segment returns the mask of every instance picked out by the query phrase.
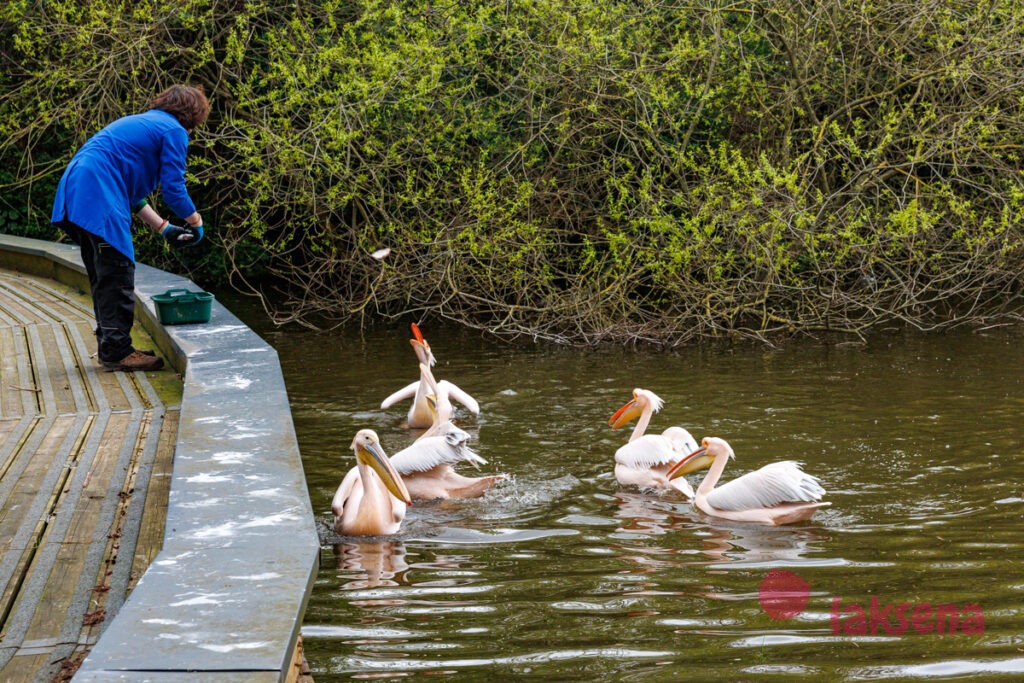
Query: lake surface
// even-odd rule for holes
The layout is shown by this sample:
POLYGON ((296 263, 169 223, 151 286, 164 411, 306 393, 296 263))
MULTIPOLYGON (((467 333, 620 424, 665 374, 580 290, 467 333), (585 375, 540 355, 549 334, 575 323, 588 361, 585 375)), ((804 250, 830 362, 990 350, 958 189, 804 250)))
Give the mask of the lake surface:
POLYGON ((455 421, 474 436, 474 449, 490 463, 481 470, 510 475, 479 500, 414 503, 396 539, 338 538, 331 529, 331 496, 355 459, 349 446, 357 429, 373 428, 390 454, 410 444, 418 433, 402 428, 408 403, 383 411, 382 399, 419 376, 407 325, 331 333, 274 329, 242 313, 280 353, 322 544, 321 567, 302 628, 307 656, 317 683, 366 678, 430 677, 454 680, 660 681, 685 679, 765 680, 990 678, 1007 680, 1024 677, 1024 334, 1012 330, 930 336, 881 334, 865 344, 798 342, 780 349, 576 350, 528 345, 507 346, 437 323, 421 326, 438 360, 434 376, 454 382, 480 401, 480 417, 458 411, 455 421), (831 506, 803 525, 776 528, 730 523, 706 517, 677 495, 622 489, 613 477, 613 456, 631 430, 611 430, 606 422, 637 387, 651 389, 666 401, 648 431, 683 425, 697 437, 721 436, 736 450, 723 481, 781 459, 796 459, 825 486, 831 506))

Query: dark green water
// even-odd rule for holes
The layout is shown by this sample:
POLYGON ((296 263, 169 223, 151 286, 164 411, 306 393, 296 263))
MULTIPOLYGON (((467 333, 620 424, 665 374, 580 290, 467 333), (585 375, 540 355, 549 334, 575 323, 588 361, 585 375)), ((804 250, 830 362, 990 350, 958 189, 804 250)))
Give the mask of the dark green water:
POLYGON ((411 506, 400 537, 387 541, 340 539, 329 530, 331 496, 354 460, 349 445, 357 429, 374 428, 391 454, 405 447, 415 436, 401 427, 408 405, 380 411, 381 399, 418 377, 407 326, 326 335, 261 328, 281 355, 315 512, 322 523, 321 568, 303 628, 306 651, 317 683, 363 678, 426 677, 457 680, 789 680, 919 678, 1021 679, 1024 672, 1024 335, 1004 332, 939 336, 881 336, 865 346, 803 342, 779 350, 577 351, 535 346, 507 347, 433 324, 422 328, 438 359, 435 376, 455 382, 480 401, 479 419, 462 410, 457 417, 493 471, 511 475, 482 499, 411 506), (678 424, 700 436, 722 436, 737 452, 725 480, 779 459, 796 459, 821 480, 833 505, 804 526, 773 528, 725 523, 703 516, 678 497, 621 490, 612 473, 614 452, 629 436, 606 426, 608 417, 628 399, 634 386, 652 389, 667 402, 650 431, 678 424), (800 576, 811 592, 805 609, 793 618, 771 619, 758 597, 761 584, 773 569, 800 576), (938 635, 933 610, 942 603, 961 613, 961 622, 938 635))

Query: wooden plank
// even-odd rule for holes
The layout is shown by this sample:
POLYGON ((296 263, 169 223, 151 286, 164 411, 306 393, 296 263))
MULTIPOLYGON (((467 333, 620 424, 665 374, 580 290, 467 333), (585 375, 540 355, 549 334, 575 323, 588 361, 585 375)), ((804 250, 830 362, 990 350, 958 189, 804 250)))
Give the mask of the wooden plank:
POLYGON ((136 373, 115 372, 113 373, 103 373, 113 376, 116 380, 126 401, 128 410, 134 410, 147 407, 142 399, 140 390, 136 378, 136 373))
POLYGON ((8 438, 13 435, 21 420, 14 418, 9 419, 0 419, 0 444, 6 443, 8 438))
POLYGON ((65 387, 56 389, 66 391, 70 396, 71 405, 69 410, 81 413, 89 412, 94 409, 94 404, 90 399, 90 394, 80 371, 80 364, 75 346, 70 334, 69 325, 63 324, 53 328, 56 343, 60 360, 60 372, 66 383, 65 387))
POLYGON ((91 379, 95 385, 99 386, 102 393, 109 405, 109 409, 114 412, 130 410, 132 406, 121 385, 118 375, 124 373, 109 372, 103 369, 94 357, 91 366, 86 365, 83 369, 87 377, 91 379))
POLYGON ((82 314, 67 306, 70 290, 64 292, 53 286, 48 286, 45 280, 32 276, 8 271, 0 274, 0 293, 5 294, 10 308, 18 313, 23 324, 47 324, 60 321, 72 317, 82 317, 82 314))
POLYGON ((31 355, 28 349, 24 328, 17 328, 12 338, 12 360, 16 369, 11 375, 7 375, 7 382, 17 390, 21 406, 21 414, 34 414, 39 412, 39 403, 36 396, 37 390, 33 370, 31 364, 31 355))
MULTIPOLYGON (((67 416, 61 419, 54 418, 34 421, 29 431, 23 436, 20 447, 11 455, 10 466, 5 469, 4 490, 9 492, 3 499, 0 509, 0 557, 5 557, 15 542, 21 547, 33 544, 20 532, 25 525, 34 526, 39 515, 43 513, 45 499, 49 499, 50 491, 43 492, 40 499, 40 481, 61 464, 56 462, 58 449, 76 416, 67 416)), ((6 566, 9 561, 5 559, 0 566, 6 566)))
POLYGON ((8 477, 8 473, 14 468, 19 455, 42 417, 37 415, 33 416, 24 416, 17 420, 13 419, 4 421, 5 428, 10 428, 0 445, 0 508, 4 507, 7 492, 14 486, 15 475, 8 477))
POLYGON ((23 414, 19 390, 15 388, 18 380, 14 344, 14 333, 20 333, 20 328, 8 327, 0 327, 0 417, 17 417, 23 414))
MULTIPOLYGON (((69 321, 94 318, 91 296, 77 288, 66 285, 47 278, 0 268, 0 288, 7 288, 10 298, 18 298, 32 317, 22 322, 39 322, 40 309, 44 309, 46 318, 50 320, 69 321)), ((7 299, 0 299, 0 321, 12 318, 3 314, 3 303, 7 299)))
POLYGON ((286 683, 312 683, 312 679, 309 667, 304 656, 304 647, 301 633, 297 638, 291 661, 286 674, 286 683))
MULTIPOLYGON (((78 496, 66 533, 62 539, 45 538, 44 542, 60 542, 55 562, 41 594, 40 603, 47 607, 36 612, 25 634, 25 639, 41 639, 59 635, 66 618, 73 613, 72 606, 77 596, 75 592, 83 572, 89 570, 86 566, 88 545, 95 541, 105 544, 109 528, 100 523, 101 514, 109 489, 118 490, 124 474, 115 470, 125 438, 134 438, 131 414, 112 414, 107 424, 78 496)), ((68 510, 62 507, 59 515, 69 514, 68 510)), ((69 481, 68 487, 76 485, 69 481)))
POLYGON ((4 683, 32 683, 37 682, 40 671, 46 667, 50 656, 49 652, 37 652, 29 655, 22 655, 16 654, 7 665, 0 670, 3 676, 4 683))
POLYGON ((38 413, 38 408, 35 397, 36 387, 29 363, 24 331, 21 327, 0 330, 0 416, 11 417, 38 413))
POLYGON ((69 344, 69 349, 73 356, 77 376, 83 395, 84 404, 80 402, 78 406, 79 410, 98 411, 104 411, 109 409, 106 398, 101 392, 103 387, 96 381, 96 375, 98 364, 95 339, 92 324, 85 322, 78 322, 65 328, 69 344), (90 345, 86 344, 85 339, 90 340, 90 345))
POLYGON ((27 298, 36 305, 46 306, 50 315, 56 320, 65 321, 94 318, 94 313, 89 296, 75 289, 55 282, 34 277, 23 276, 19 282, 27 298))
POLYGON ((59 448, 77 419, 77 415, 65 415, 37 423, 38 428, 45 429, 45 433, 35 435, 39 440, 37 445, 29 449, 22 449, 18 463, 8 471, 8 475, 17 477, 0 514, 0 550, 7 551, 7 545, 22 525, 35 523, 34 519, 26 519, 26 516, 45 514, 43 499, 49 499, 54 492, 43 490, 44 482, 56 467, 61 467, 65 464, 59 461, 59 448))
POLYGON ((26 300, 22 289, 18 286, 19 278, 25 276, 10 276, 0 272, 0 306, 7 317, 22 325, 36 324, 49 322, 48 318, 43 315, 26 300))
POLYGON ((44 412, 54 412, 58 414, 66 414, 76 412, 76 407, 71 380, 68 376, 61 348, 66 346, 66 341, 63 337, 63 330, 60 325, 34 326, 31 331, 39 341, 33 344, 36 356, 41 356, 42 363, 37 361, 37 378, 42 395, 44 412))
MULTIPOLYGON (((35 385, 35 395, 40 413, 48 414, 70 412, 66 410, 59 410, 58 398, 54 391, 54 379, 53 375, 55 364, 59 373, 62 366, 58 349, 54 338, 52 325, 33 325, 26 328, 27 344, 30 351, 35 385)), ((57 382, 64 385, 64 382, 58 377, 57 382)))
POLYGON ((103 618, 110 609, 108 598, 114 598, 114 612, 123 604, 126 580, 115 581, 118 561, 131 564, 133 557, 121 557, 122 544, 128 544, 129 553, 133 552, 136 538, 125 538, 126 531, 136 532, 126 527, 126 522, 136 489, 136 477, 144 451, 150 424, 150 416, 145 414, 135 437, 129 464, 118 497, 118 504, 111 521, 110 527, 99 570, 94 579, 94 596, 89 610, 96 618, 84 621, 83 636, 98 639, 102 628, 103 618))
POLYGON ((95 518, 107 495, 120 489, 123 473, 115 472, 114 468, 122 446, 129 433, 134 437, 134 432, 131 428, 133 417, 130 413, 111 413, 109 417, 86 476, 82 482, 79 498, 64 542, 71 544, 87 544, 91 541, 95 518))
MULTIPOLYGON (((5 327, 16 326, 21 323, 11 315, 4 305, 4 300, 0 298, 0 327, 5 327)), ((0 274, 2 274, 3 270, 0 270, 0 274)))
POLYGON ((174 409, 165 412, 161 433, 156 455, 153 465, 139 534, 136 545, 129 588, 133 588, 139 579, 162 548, 167 515, 167 510, 172 474, 174 453, 177 439, 180 410, 174 409))
MULTIPOLYGON (((8 633, 4 644, 16 646, 21 642, 26 624, 26 617, 39 608, 35 596, 25 597, 25 588, 31 595, 34 582, 33 569, 42 565, 49 566, 45 559, 40 563, 39 557, 45 535, 58 499, 70 471, 63 465, 83 426, 90 419, 85 416, 70 415, 63 418, 72 422, 68 429, 49 431, 48 426, 58 420, 40 421, 39 438, 28 441, 43 441, 39 448, 26 450, 35 462, 31 468, 23 466, 22 471, 39 469, 51 461, 52 465, 45 468, 45 474, 39 482, 33 482, 33 476, 25 476, 18 479, 4 509, 18 511, 21 523, 10 539, 5 532, 5 541, 10 541, 10 545, 0 557, 0 585, 4 593, 0 597, 0 625, 8 633), (46 436, 53 438, 59 430, 67 433, 58 446, 49 447, 45 442, 46 436), (10 504, 12 499, 18 500, 18 504, 10 504)), ((6 658, 0 653, 0 664, 6 658)), ((7 657, 14 653, 8 650, 7 657)))

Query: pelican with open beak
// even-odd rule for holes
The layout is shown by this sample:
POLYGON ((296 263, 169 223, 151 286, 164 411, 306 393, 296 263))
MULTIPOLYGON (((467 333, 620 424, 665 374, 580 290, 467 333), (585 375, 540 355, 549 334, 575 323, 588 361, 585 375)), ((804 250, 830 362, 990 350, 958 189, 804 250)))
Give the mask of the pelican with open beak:
POLYGON ((376 536, 397 534, 406 512, 406 506, 411 503, 411 497, 403 481, 384 451, 375 432, 369 429, 364 429, 357 432, 351 446, 355 453, 357 464, 348 473, 337 490, 332 502, 335 531, 341 534, 357 536, 376 536))
POLYGON ((820 500, 825 493, 817 478, 802 471, 795 461, 783 461, 769 464, 755 471, 743 475, 715 488, 729 459, 735 457, 733 450, 725 440, 715 437, 704 437, 702 446, 681 460, 667 472, 670 480, 706 467, 710 469, 696 491, 694 505, 708 515, 737 522, 753 522, 772 525, 779 525, 803 521, 811 517, 817 509, 832 504, 820 500))
MULTIPOLYGON (((407 417, 407 427, 415 429, 429 428, 433 422, 426 400, 426 395, 432 392, 432 388, 424 379, 421 372, 420 379, 395 392, 382 401, 381 409, 387 409, 399 401, 413 398, 407 417)), ((413 338, 409 340, 420 364, 429 368, 434 366, 436 362, 429 345, 416 324, 412 322, 411 327, 413 338)), ((463 405, 475 415, 479 413, 479 406, 476 400, 453 383, 442 380, 449 396, 463 405)))
POLYGON ((620 485, 647 488, 669 488, 677 490, 689 498, 694 497, 693 489, 685 479, 678 477, 672 481, 667 475, 668 470, 685 456, 697 448, 696 441, 688 431, 681 427, 670 427, 659 434, 644 434, 653 414, 659 411, 664 403, 653 391, 638 388, 633 391, 633 398, 609 418, 609 425, 615 430, 634 420, 639 420, 628 442, 615 452, 615 476, 620 485))

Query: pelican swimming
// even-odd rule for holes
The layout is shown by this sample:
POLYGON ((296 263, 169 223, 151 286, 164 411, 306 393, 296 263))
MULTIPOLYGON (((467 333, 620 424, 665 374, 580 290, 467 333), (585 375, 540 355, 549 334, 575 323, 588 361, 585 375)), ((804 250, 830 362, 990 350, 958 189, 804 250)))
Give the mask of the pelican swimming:
MULTIPOLYGON (((381 409, 387 409, 399 401, 410 398, 414 399, 407 417, 407 426, 414 429, 427 428, 432 424, 432 419, 425 396, 433 390, 424 380, 421 372, 421 378, 388 396, 381 404, 381 409)), ((410 342, 420 364, 432 368, 436 362, 429 345, 416 324, 412 323, 411 328, 414 338, 410 342)), ((453 383, 442 380, 446 392, 455 400, 462 404, 474 414, 479 414, 479 406, 476 400, 453 383)))
POLYGON ((392 456, 391 463, 402 477, 413 499, 468 498, 480 496, 505 475, 493 475, 481 477, 466 477, 456 472, 452 466, 462 463, 468 463, 478 468, 487 462, 468 446, 470 435, 453 424, 450 420, 452 409, 447 392, 440 382, 435 382, 428 367, 420 363, 421 373, 432 391, 427 396, 428 406, 432 415, 432 424, 429 430, 408 447, 392 456))
POLYGON ((670 479, 710 466, 708 472, 696 491, 694 504, 707 515, 740 522, 754 522, 778 525, 803 521, 811 517, 817 509, 832 504, 819 501, 825 492, 816 478, 802 471, 794 460, 773 463, 739 477, 716 488, 728 460, 735 457, 733 450, 725 440, 715 437, 704 437, 702 447, 690 454, 669 470, 668 475, 670 479))
POLYGON ((409 492, 381 446, 377 435, 373 430, 364 429, 357 432, 351 446, 355 453, 357 465, 348 472, 335 494, 332 503, 335 532, 347 535, 369 536, 390 535, 397 533, 411 500, 409 492))
POLYGON ((663 405, 663 400, 651 391, 638 388, 633 390, 633 399, 609 418, 609 425, 614 429, 618 429, 634 419, 639 419, 628 443, 619 448, 615 454, 615 476, 620 485, 654 488, 671 488, 679 491, 689 498, 694 497, 693 489, 685 479, 679 478, 672 480, 667 475, 668 470, 681 459, 697 448, 696 441, 688 431, 681 427, 670 427, 659 434, 644 434, 653 414, 659 411, 663 405))

